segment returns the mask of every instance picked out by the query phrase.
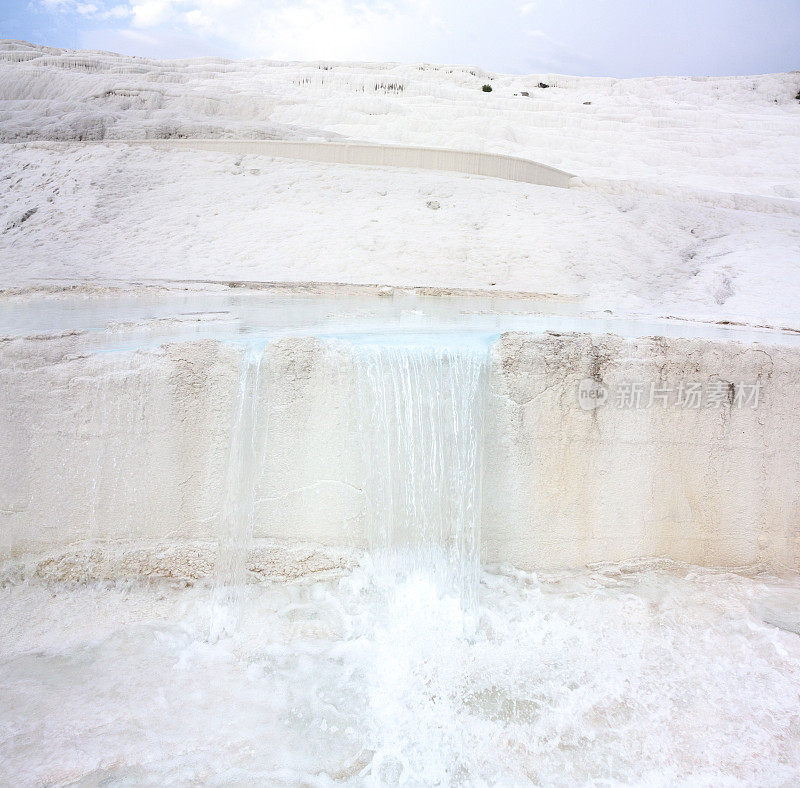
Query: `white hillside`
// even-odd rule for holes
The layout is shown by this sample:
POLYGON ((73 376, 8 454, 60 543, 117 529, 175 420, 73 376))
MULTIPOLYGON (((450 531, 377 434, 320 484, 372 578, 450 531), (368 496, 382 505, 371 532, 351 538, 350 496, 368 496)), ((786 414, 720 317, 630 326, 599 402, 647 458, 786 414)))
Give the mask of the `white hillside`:
POLYGON ((724 78, 593 79, 554 75, 504 76, 461 66, 311 63, 237 62, 214 58, 162 62, 98 52, 72 52, 7 40, 0 45, 0 141, 0 179, 0 285, 19 287, 46 280, 174 278, 322 281, 480 288, 557 294, 577 301, 590 311, 736 321, 800 328, 800 92, 800 73, 724 78), (488 151, 530 158, 575 173, 584 187, 564 190, 455 175, 282 161, 264 157, 82 145, 79 141, 144 138, 203 137, 351 140, 488 151), (48 140, 77 141, 66 149, 41 144, 48 140))
POLYGON ((3 100, 1 138, 6 141, 37 139, 122 139, 134 137, 220 136, 266 138, 347 139, 478 150, 528 157, 586 177, 633 178, 780 197, 800 197, 800 73, 728 78, 670 78, 619 80, 543 74, 520 76, 494 74, 463 66, 369 64, 238 62, 215 58, 163 61, 97 52, 72 52, 7 40, 0 44, 0 96, 3 100), (482 84, 491 84, 492 93, 482 92, 482 84))

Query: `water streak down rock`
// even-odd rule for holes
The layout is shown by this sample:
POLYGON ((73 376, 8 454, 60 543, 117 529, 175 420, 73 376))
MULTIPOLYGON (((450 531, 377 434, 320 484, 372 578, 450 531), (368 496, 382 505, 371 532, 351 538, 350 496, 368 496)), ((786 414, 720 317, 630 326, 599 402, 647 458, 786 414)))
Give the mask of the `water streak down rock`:
POLYGON ((487 380, 489 339, 470 335, 438 337, 396 335, 390 338, 366 337, 352 343, 362 448, 366 475, 365 483, 367 540, 377 576, 389 585, 419 578, 432 581, 438 593, 459 597, 463 610, 476 608, 480 559, 480 526, 484 403, 487 380))
POLYGON ((219 520, 218 547, 215 565, 215 581, 210 638, 212 642, 235 628, 242 589, 247 579, 247 555, 252 539, 254 525, 257 481, 263 469, 265 449, 266 429, 259 406, 261 371, 264 349, 264 342, 253 342, 244 347, 241 360, 235 412, 230 444, 222 511, 219 520))

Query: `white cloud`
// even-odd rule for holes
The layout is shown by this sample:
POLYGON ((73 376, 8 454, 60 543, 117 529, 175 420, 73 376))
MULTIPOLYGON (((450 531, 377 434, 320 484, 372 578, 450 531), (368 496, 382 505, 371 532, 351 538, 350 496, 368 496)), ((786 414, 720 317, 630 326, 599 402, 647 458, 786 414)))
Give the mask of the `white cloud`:
POLYGON ((132 23, 135 27, 154 27, 166 21, 172 9, 173 3, 169 0, 146 0, 145 2, 137 3, 131 5, 132 23))
POLYGON ((199 9, 196 8, 184 13, 184 17, 189 25, 191 27, 201 31, 209 31, 213 30, 214 20, 199 9))
POLYGON ((278 60, 358 60, 463 63, 510 71, 571 69, 570 50, 544 36, 532 47, 531 37, 520 24, 520 9, 534 8, 534 1, 520 7, 518 0, 503 0, 488 7, 456 0, 242 0, 130 0, 113 4, 108 0, 38 0, 41 8, 107 24, 87 30, 83 21, 78 22, 81 39, 101 48, 121 47, 121 51, 158 57, 174 57, 181 55, 222 54, 232 57, 260 57, 278 60), (135 33, 148 32, 146 40, 135 33))
POLYGON ((123 19, 131 16, 132 12, 130 4, 119 4, 112 6, 90 2, 79 2, 79 0, 40 0, 39 6, 41 9, 62 14, 75 14, 85 19, 104 20, 123 19))
POLYGON ((424 59, 424 50, 419 44, 445 38, 450 32, 447 21, 456 5, 455 0, 379 0, 372 2, 357 0, 134 0, 113 6, 101 0, 39 0, 39 6, 45 10, 97 20, 130 19, 130 29, 159 31, 169 40, 175 33, 197 36, 199 45, 204 38, 227 42, 235 55, 264 57, 278 59, 403 59, 404 46, 420 50, 420 59, 424 59))
POLYGON ((584 68, 592 63, 591 59, 541 30, 537 29, 524 29, 523 34, 533 41, 528 51, 528 62, 534 70, 567 73, 578 71, 576 64, 584 68))
POLYGON ((74 0, 40 0, 40 4, 45 10, 58 11, 65 12, 63 11, 73 10, 74 6, 74 0))
POLYGON ((382 4, 377 8, 350 4, 340 0, 304 0, 304 2, 284 6, 270 13, 260 15, 254 31, 254 43, 268 52, 270 57, 280 59, 328 59, 381 58, 381 54, 390 50, 392 37, 397 35, 399 30, 407 25, 409 16, 413 14, 389 4, 382 4))
POLYGON ((772 1, 773 14, 762 14, 764 0, 737 0, 735 13, 729 0, 680 1, 676 3, 644 3, 631 0, 21 0, 29 9, 60 17, 48 28, 39 14, 29 36, 40 36, 49 28, 52 41, 63 40, 65 29, 93 47, 158 57, 213 55, 283 59, 321 59, 456 63, 515 73, 552 72, 623 76, 668 73, 762 73, 796 68, 797 40, 800 29, 800 3, 783 0, 772 1), (137 31, 150 33, 147 42, 127 34, 137 31))

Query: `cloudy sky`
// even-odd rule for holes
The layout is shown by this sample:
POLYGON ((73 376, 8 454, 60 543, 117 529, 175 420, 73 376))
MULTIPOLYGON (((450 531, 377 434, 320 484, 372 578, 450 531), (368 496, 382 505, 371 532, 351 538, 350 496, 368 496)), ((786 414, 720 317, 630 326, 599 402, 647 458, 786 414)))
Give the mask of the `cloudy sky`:
POLYGON ((234 58, 370 60, 469 64, 511 73, 547 72, 615 76, 752 74, 800 69, 800 0, 499 0, 495 2, 459 0, 166 0, 0 0, 0 36, 64 47, 102 49, 156 57, 219 55, 234 58))

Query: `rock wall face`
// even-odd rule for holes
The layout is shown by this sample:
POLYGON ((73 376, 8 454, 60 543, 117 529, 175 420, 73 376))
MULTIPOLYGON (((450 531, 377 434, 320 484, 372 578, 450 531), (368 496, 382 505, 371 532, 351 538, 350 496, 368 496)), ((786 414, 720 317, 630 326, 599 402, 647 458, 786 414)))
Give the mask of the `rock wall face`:
POLYGON ((800 461, 794 448, 800 435, 796 399, 800 378, 799 351, 727 342, 666 338, 622 339, 614 336, 505 334, 494 348, 493 420, 486 472, 485 546, 488 560, 512 560, 523 565, 560 566, 655 555, 710 566, 741 566, 760 562, 797 567, 800 554, 800 461), (579 403, 578 390, 594 387, 608 398, 599 407, 579 403))
MULTIPOLYGON (((482 530, 482 560, 509 562, 521 568, 556 567, 648 557, 664 557, 711 566, 767 565, 800 568, 800 421, 796 406, 800 384, 800 350, 696 339, 624 339, 611 335, 503 334, 492 346, 485 424, 482 530)), ((5 562, 36 559, 75 575, 82 563, 101 573, 205 574, 217 534, 224 498, 242 352, 235 344, 215 341, 185 342, 151 349, 86 354, 79 335, 68 335, 3 341, 0 350, 0 555, 5 562), (115 551, 135 558, 108 559, 115 551)), ((319 543, 332 550, 332 558, 301 550, 300 560, 319 572, 346 565, 346 549, 364 547, 364 470, 352 359, 343 345, 314 337, 286 338, 265 345, 257 392, 260 423, 253 524, 253 571, 267 563, 280 575, 296 572, 276 565, 295 552, 269 545, 319 543)))
POLYGON ((411 146, 274 140, 236 140, 186 139, 182 140, 129 140, 128 144, 140 145, 169 150, 200 150, 226 153, 263 155, 329 163, 390 167, 398 167, 463 173, 563 188, 575 185, 576 178, 571 174, 532 160, 491 153, 411 146))

